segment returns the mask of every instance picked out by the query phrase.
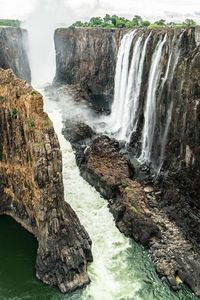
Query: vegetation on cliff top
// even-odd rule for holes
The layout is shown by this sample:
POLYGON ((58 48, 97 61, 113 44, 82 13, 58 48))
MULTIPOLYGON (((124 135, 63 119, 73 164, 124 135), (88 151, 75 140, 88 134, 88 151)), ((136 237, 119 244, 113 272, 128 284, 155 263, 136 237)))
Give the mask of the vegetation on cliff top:
POLYGON ((123 17, 119 17, 116 15, 109 16, 111 15, 107 14, 106 14, 104 18, 98 17, 92 17, 89 22, 85 22, 77 21, 70 26, 70 28, 81 27, 85 27, 116 28, 124 28, 145 27, 181 27, 179 26, 189 27, 197 25, 195 21, 191 19, 187 19, 183 22, 182 23, 178 23, 172 22, 166 23, 166 20, 161 19, 153 23, 147 20, 143 20, 141 16, 135 15, 133 19, 131 20, 127 19, 123 17))
POLYGON ((21 21, 17 20, 4 19, 0 19, 0 26, 7 26, 16 27, 20 27, 21 23, 21 21))

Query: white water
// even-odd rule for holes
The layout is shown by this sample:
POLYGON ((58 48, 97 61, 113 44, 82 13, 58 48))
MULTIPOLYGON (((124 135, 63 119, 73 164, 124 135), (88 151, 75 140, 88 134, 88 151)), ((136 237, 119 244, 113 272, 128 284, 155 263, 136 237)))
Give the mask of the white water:
POLYGON ((129 62, 131 54, 131 47, 136 31, 132 31, 132 32, 125 35, 122 40, 119 51, 116 69, 115 82, 115 89, 114 100, 111 111, 110 119, 108 122, 109 126, 109 130, 112 131, 117 139, 122 140, 128 143, 130 141, 131 135, 136 130, 138 121, 139 97, 140 97, 141 85, 143 72, 144 62, 146 51, 147 46, 151 33, 148 36, 144 43, 144 35, 139 36, 134 44, 130 67, 129 66, 129 62))
POLYGON ((112 107, 112 111, 109 119, 108 122, 110 128, 109 128, 111 132, 119 132, 119 130, 121 130, 122 125, 125 106, 124 104, 124 100, 126 97, 128 79, 129 67, 129 61, 130 51, 133 39, 135 37, 136 31, 137 30, 135 30, 126 34, 122 39, 118 54, 115 76, 115 84, 114 101, 112 107))
POLYGON ((163 46, 165 45, 166 41, 166 36, 162 39, 160 39, 153 54, 151 66, 149 73, 148 85, 144 116, 144 125, 142 135, 142 150, 141 155, 139 159, 142 162, 150 162, 151 158, 151 152, 156 121, 156 91, 161 76, 162 68, 161 58, 163 46))
POLYGON ((62 119, 66 105, 70 111, 70 101, 66 104, 66 99, 55 102, 45 97, 45 109, 54 123, 54 127, 58 135, 63 156, 63 173, 65 193, 65 199, 77 213, 81 222, 88 232, 92 240, 92 249, 94 262, 90 264, 88 270, 91 281, 90 285, 84 290, 71 295, 59 295, 57 292, 48 299, 57 300, 77 300, 79 299, 90 300, 159 300, 194 299, 189 291, 183 290, 178 293, 173 293, 167 284, 160 281, 155 273, 153 265, 150 260, 147 253, 143 248, 132 241, 119 232, 107 207, 107 201, 102 198, 97 191, 86 182, 79 174, 79 170, 76 164, 74 155, 70 143, 66 141, 61 132, 63 126, 62 119))
MULTIPOLYGON (((178 38, 178 43, 174 46, 175 40, 176 42, 177 37, 178 36, 174 35, 170 51, 170 55, 169 57, 166 71, 165 76, 162 82, 161 91, 161 96, 162 94, 163 88, 166 81, 169 76, 169 81, 168 87, 170 91, 171 90, 171 86, 174 73, 175 70, 180 56, 180 51, 181 49, 179 48, 184 31, 180 34, 179 40, 178 38), (173 55, 173 51, 175 47, 175 60, 172 59, 173 55), (171 66, 171 74, 169 75, 169 70, 171 66)), ((161 138, 161 147, 160 156, 158 157, 157 172, 158 174, 160 171, 163 163, 165 150, 166 143, 170 125, 172 117, 173 105, 173 99, 169 99, 171 100, 167 113, 167 117, 163 135, 161 138)))

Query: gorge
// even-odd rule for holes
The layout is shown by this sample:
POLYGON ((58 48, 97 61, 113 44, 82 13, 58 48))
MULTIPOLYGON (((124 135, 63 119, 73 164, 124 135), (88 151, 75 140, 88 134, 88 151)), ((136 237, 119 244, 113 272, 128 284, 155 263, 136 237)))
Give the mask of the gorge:
MULTIPOLYGON (((126 208, 134 227, 126 235, 133 237, 145 245, 150 246, 150 241, 153 237, 164 239, 172 233, 175 244, 176 234, 181 241, 185 241, 183 254, 178 252, 180 248, 174 249, 167 246, 168 240, 163 242, 162 248, 159 252, 160 244, 154 243, 151 254, 159 254, 155 259, 158 275, 167 277, 172 287, 178 289, 177 276, 191 287, 194 292, 199 296, 199 249, 198 186, 199 158, 198 154, 199 132, 198 104, 199 90, 199 27, 188 29, 161 29, 151 30, 147 29, 135 30, 126 36, 127 30, 71 29, 56 30, 55 37, 57 67, 54 85, 73 84, 78 88, 80 96, 92 101, 94 96, 103 95, 108 102, 112 98, 114 91, 114 76, 118 50, 127 62, 121 64, 127 67, 122 76, 123 82, 119 79, 121 98, 114 96, 120 99, 121 108, 116 108, 122 119, 126 116, 127 125, 124 129, 125 122, 121 122, 117 129, 112 130, 111 135, 125 142, 131 154, 139 157, 145 143, 141 144, 141 137, 145 130, 145 103, 156 98, 161 100, 152 112, 156 113, 153 132, 145 136, 152 144, 148 151, 150 157, 141 154, 141 161, 150 162, 153 168, 160 172, 159 182, 152 182, 148 175, 143 185, 152 185, 157 194, 145 194, 142 181, 134 177, 134 168, 124 157, 119 165, 124 167, 124 172, 116 174, 117 182, 109 195, 96 186, 100 180, 103 188, 112 183, 118 149, 117 141, 106 144, 107 138, 101 138, 91 141, 91 146, 85 151, 85 140, 76 147, 76 143, 72 144, 75 150, 82 148, 80 156, 84 161, 78 161, 82 176, 94 185, 109 201, 110 208, 116 220, 117 227, 123 232, 122 227, 117 222, 121 199, 118 189, 123 182, 126 196, 130 194, 129 186, 137 196, 132 204, 132 210, 126 208), (119 46, 123 36, 129 44, 129 48, 124 46, 124 50, 119 46), (170 260, 173 253, 165 252, 163 261, 163 249, 174 251, 173 264, 170 260), (96 176, 93 181, 87 176, 88 170, 96 176), (160 202, 153 211, 151 207, 152 202, 160 202), (155 84, 154 91, 150 91, 151 82, 155 84), (105 150, 99 156, 98 147, 105 150), (105 179, 107 170, 112 174, 105 179), (166 222, 160 219, 159 210, 166 222), (116 151, 116 157, 108 156, 116 151), (177 135, 181 127, 183 134, 177 135), (153 60, 158 61, 153 68, 153 60), (170 274, 165 273, 170 267, 170 274), (127 105, 121 101, 127 100, 127 105), (158 213, 158 219, 153 214, 158 213), (129 114, 133 110, 135 114, 129 114), (156 224, 148 226, 152 222, 156 224)), ((65 192, 67 200, 77 213, 92 238, 94 262, 89 268, 89 274, 92 282, 86 290, 70 296, 54 296, 58 299, 112 299, 183 299, 196 299, 185 287, 176 293, 171 292, 166 283, 161 283, 152 270, 147 276, 142 270, 146 268, 151 269, 146 252, 118 232, 107 209, 107 204, 92 188, 80 178, 74 160, 72 150, 61 134, 63 113, 66 105, 70 110, 69 95, 59 96, 57 102, 52 100, 54 92, 51 96, 45 95, 45 106, 54 123, 63 151, 63 165, 65 192), (72 173, 65 170, 65 163, 72 173)), ((69 214, 71 232, 59 237, 57 230, 51 238, 50 245, 55 245, 59 239, 61 244, 75 234, 75 241, 79 240, 79 251, 83 253, 78 271, 85 278, 81 285, 88 283, 88 277, 84 274, 86 262, 92 260, 90 249, 91 240, 68 205, 63 203, 60 156, 59 147, 50 122, 46 115, 42 121, 39 117, 41 110, 41 96, 31 88, 15 79, 10 71, 2 72, 3 85, 8 84, 10 91, 13 83, 13 91, 9 96, 3 92, 9 88, 2 86, 2 97, 11 99, 7 113, 10 117, 1 117, 1 128, 5 127, 3 120, 9 120, 5 133, 15 127, 15 123, 26 118, 21 113, 20 118, 17 113, 23 106, 24 100, 30 114, 27 118, 35 121, 33 130, 31 121, 27 121, 28 131, 24 133, 29 137, 31 142, 27 146, 34 159, 30 161, 29 154, 23 161, 25 173, 18 177, 23 178, 30 168, 37 165, 39 156, 35 157, 32 152, 36 153, 51 163, 53 153, 57 153, 59 163, 53 174, 50 167, 47 172, 41 169, 41 179, 46 173, 51 174, 43 179, 44 187, 37 188, 37 193, 41 193, 41 202, 55 194, 55 200, 40 204, 32 194, 31 181, 35 186, 40 182, 29 173, 27 182, 22 185, 36 210, 26 206, 19 210, 28 213, 20 221, 25 227, 43 239, 43 224, 50 224, 52 231, 56 229, 59 221, 61 228, 66 228, 65 216, 69 214), (52 135, 53 142, 49 148, 48 136, 42 138, 45 133, 52 135), (51 180, 52 175, 58 186, 54 192, 51 180), (40 140, 35 141, 35 128, 42 132, 36 135, 40 140), (29 96, 26 101, 23 92, 25 88, 29 96), (40 143, 44 143, 45 153, 40 148, 40 143), (34 111, 38 111, 38 116, 32 115, 34 111), (52 217, 57 221, 51 223, 52 217), (22 86, 16 90, 15 86, 22 86)), ((116 104, 114 99, 111 116, 96 116, 104 126, 104 133, 111 131, 111 123, 115 124, 120 119, 114 113, 116 104)), ((7 191, 10 196, 4 200, 1 209, 2 213, 9 212, 15 219, 14 212, 19 215, 17 206, 12 207, 11 192, 7 191)), ((5 186, 8 179, 7 173, 3 171, 1 175, 5 186)), ((10 153, 15 144, 10 141, 6 152, 10 153)), ((95 126, 88 119, 88 124, 98 131, 98 121, 95 126)), ((14 191, 13 195, 18 189, 10 178, 14 191)), ((22 148, 20 137, 17 136, 19 149, 22 148)), ((58 284, 63 292, 67 291, 62 286, 62 280, 58 284)), ((21 157, 15 159, 20 162, 24 156, 20 150, 21 157)), ((66 250, 72 241, 63 246, 66 250)), ((45 281, 42 272, 38 277, 45 281)), ((55 280, 47 283, 55 284, 55 280)), ((26 203, 23 199, 18 202, 26 203)), ((10 161, 14 160, 10 154, 10 161)), ((2 105, 7 106, 3 100, 2 105)))

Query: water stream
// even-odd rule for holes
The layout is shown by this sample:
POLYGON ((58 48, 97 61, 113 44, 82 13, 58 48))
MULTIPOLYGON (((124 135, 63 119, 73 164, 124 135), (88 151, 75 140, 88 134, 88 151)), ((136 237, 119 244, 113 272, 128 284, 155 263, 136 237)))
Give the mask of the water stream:
POLYGON ((5 247, 0 247, 0 255, 1 259, 0 270, 0 300, 21 300, 25 299, 38 300, 77 300, 79 299, 92 300, 174 300, 178 299, 185 300, 196 299, 189 289, 183 285, 181 290, 177 293, 173 292, 167 284, 159 279, 154 269, 153 264, 149 258, 147 250, 121 234, 115 226, 113 218, 107 207, 107 201, 102 198, 96 190, 83 180, 76 165, 75 158, 70 143, 66 141, 61 132, 63 126, 62 119, 63 108, 67 103, 62 103, 62 99, 56 102, 45 97, 45 109, 54 123, 54 127, 58 135, 63 155, 63 172, 65 192, 65 200, 69 203, 79 216, 81 222, 85 227, 91 237, 93 245, 92 249, 94 258, 94 262, 90 264, 88 269, 91 280, 90 285, 84 290, 78 291, 71 295, 61 295, 57 289, 44 285, 35 278, 34 269, 34 262, 36 254, 36 242, 32 241, 31 235, 22 229, 18 224, 11 220, 11 224, 5 217, 0 218, 1 241, 5 247), (8 273, 13 273, 11 277, 8 273), (24 253, 24 247, 27 249, 24 253), (9 266, 8 272, 5 272, 9 266))

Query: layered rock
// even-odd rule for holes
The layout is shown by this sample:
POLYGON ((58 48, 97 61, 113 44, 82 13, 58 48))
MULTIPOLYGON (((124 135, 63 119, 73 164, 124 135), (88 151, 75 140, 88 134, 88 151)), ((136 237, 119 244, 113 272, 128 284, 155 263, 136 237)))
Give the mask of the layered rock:
POLYGON ((0 214, 6 214, 11 216, 25 228, 33 234, 38 239, 38 247, 36 263, 36 274, 38 278, 47 284, 58 286, 61 292, 66 293, 82 287, 89 283, 89 278, 87 272, 87 262, 92 261, 91 246, 91 241, 87 233, 79 221, 78 217, 68 204, 64 200, 64 196, 62 174, 62 158, 59 143, 51 121, 43 110, 43 103, 42 96, 24 81, 15 77, 11 70, 5 70, 0 69, 0 214))
POLYGON ((114 79, 115 67, 121 32, 121 30, 115 29, 88 29, 84 28, 78 29, 73 29, 68 28, 64 29, 57 29, 54 36, 56 53, 56 74, 54 79, 54 83, 61 83, 77 85, 81 88, 80 93, 84 95, 87 98, 99 95, 110 96, 113 94, 114 88, 114 79))
POLYGON ((25 29, 10 27, 0 27, 0 68, 7 69, 12 69, 15 75, 24 80, 25 80, 30 83, 31 81, 31 74, 27 53, 27 32, 25 29))
MULTIPOLYGON (((140 178, 140 184, 153 187, 154 192, 148 192, 146 196, 142 191, 141 186, 127 174, 125 187, 123 185, 124 175, 123 166, 117 167, 119 156, 113 154, 113 158, 109 153, 116 153, 115 147, 105 138, 93 142, 84 154, 84 147, 88 145, 88 141, 82 140, 81 136, 79 141, 72 142, 77 152, 77 161, 83 176, 100 191, 103 196, 109 199, 109 204, 119 230, 150 247, 152 258, 156 264, 156 268, 160 276, 166 276, 173 288, 177 289, 176 274, 189 285, 196 294, 200 295, 199 277, 200 259, 200 251, 199 247, 200 237, 200 220, 199 205, 200 201, 199 186, 200 158, 199 153, 200 138, 199 134, 200 122, 199 114, 200 84, 200 26, 191 28, 144 28, 137 30, 131 49, 130 59, 136 42, 141 35, 144 42, 151 32, 145 55, 142 81, 139 101, 137 130, 133 133, 129 147, 130 153, 139 157, 141 152, 141 144, 142 130, 144 123, 144 114, 152 59, 159 41, 166 39, 162 51, 160 62, 160 69, 161 74, 156 91, 155 128, 152 137, 152 147, 150 157, 150 165, 158 171, 162 167, 159 175, 147 176, 145 180, 140 178), (158 230, 154 230, 142 240, 142 227, 135 224, 145 224, 144 220, 136 212, 133 207, 138 211, 137 202, 141 207, 145 207, 145 213, 158 230), (123 194, 132 193, 132 189, 138 196, 135 202, 127 202, 123 194), (116 182, 116 167, 118 176, 117 185, 116 182), (121 185, 125 189, 121 192, 121 185), (132 206, 132 210, 128 209, 132 206)), ((89 39, 81 38, 81 31, 84 38, 84 29, 67 30, 60 33, 60 41, 68 36, 80 60, 88 45, 89 39)), ((127 31, 117 30, 113 32, 114 45, 118 50, 120 37, 127 31), (118 33, 118 39, 114 38, 118 33)), ((93 75, 89 80, 79 76, 80 81, 83 88, 82 79, 86 83, 98 80, 98 76, 93 75)), ((61 60, 59 56, 59 44, 57 44, 57 77, 59 72, 61 60)), ((72 75, 72 81, 67 83, 78 83, 76 79, 79 73, 79 68, 72 75)), ((98 34, 102 33, 102 43, 108 43, 104 31, 98 30, 98 34)), ((110 73, 115 71, 109 68, 100 75, 110 74, 110 79, 115 77, 110 73)), ((87 33, 92 39, 93 29, 87 29, 87 33)), ((66 64, 75 64, 73 57, 66 64)), ((61 42, 62 47, 64 52, 64 43, 61 42)), ((107 53, 104 47, 105 58, 107 53)), ((67 138, 67 131, 64 132, 67 138)))

